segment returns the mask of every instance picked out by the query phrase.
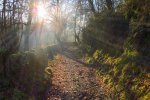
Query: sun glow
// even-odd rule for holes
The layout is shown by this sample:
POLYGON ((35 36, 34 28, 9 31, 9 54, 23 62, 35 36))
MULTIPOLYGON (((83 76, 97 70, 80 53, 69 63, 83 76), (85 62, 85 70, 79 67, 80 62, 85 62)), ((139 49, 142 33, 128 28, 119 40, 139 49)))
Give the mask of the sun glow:
POLYGON ((37 14, 40 19, 46 18, 47 14, 47 12, 45 7, 43 3, 39 3, 37 7, 37 14))

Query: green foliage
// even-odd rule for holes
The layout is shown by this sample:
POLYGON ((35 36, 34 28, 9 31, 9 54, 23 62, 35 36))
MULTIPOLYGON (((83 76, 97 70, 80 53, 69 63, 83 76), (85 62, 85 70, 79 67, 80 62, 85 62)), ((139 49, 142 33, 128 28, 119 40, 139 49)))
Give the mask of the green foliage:
POLYGON ((103 51, 96 50, 93 55, 94 60, 96 60, 100 58, 101 57, 103 57, 102 52, 103 51))
POLYGON ((49 59, 53 59, 56 54, 58 49, 57 45, 50 45, 52 46, 47 46, 45 49, 46 53, 47 51, 48 57, 49 59))
MULTIPOLYGON (((126 0, 117 6, 116 12, 112 13, 110 13, 104 10, 99 13, 92 16, 89 20, 86 27, 83 30, 83 40, 83 44, 86 44, 85 48, 85 50, 87 46, 88 51, 91 51, 86 58, 87 63, 92 64, 92 65, 97 67, 98 71, 98 73, 101 77, 105 85, 108 86, 111 93, 107 93, 109 94, 113 94, 112 99, 116 98, 122 100, 136 100, 140 99, 143 100, 150 99, 149 95, 150 87, 150 81, 148 77, 150 76, 150 72, 146 70, 144 70, 147 65, 143 64, 144 56, 148 56, 149 58, 150 52, 149 53, 150 44, 149 25, 150 21, 149 16, 150 18, 150 8, 149 10, 150 5, 150 1, 148 0, 126 0), (130 34, 128 28, 128 27, 128 23, 130 26, 130 34), (119 48, 123 49, 122 53, 120 49, 119 48), (120 50, 120 53, 116 52, 120 50), (117 27, 120 26, 122 27, 117 27)), ((145 63, 150 63, 148 62, 144 62, 145 63)))
POLYGON ((101 50, 96 50, 91 57, 89 55, 88 58, 92 64, 98 68, 98 72, 100 72, 100 76, 103 77, 103 83, 109 87, 110 88, 110 92, 114 95, 111 97, 115 98, 119 98, 122 100, 130 100, 138 98, 140 98, 148 92, 145 91, 148 91, 150 89, 147 84, 150 84, 150 81, 143 78, 141 77, 146 77, 142 75, 146 75, 149 76, 148 72, 144 72, 142 71, 142 67, 138 64, 140 56, 138 52, 134 51, 126 50, 124 52, 121 56, 117 57, 111 57, 110 55, 106 54, 101 50), (142 81, 146 81, 145 84, 142 84, 142 81))
POLYGON ((150 6, 150 1, 148 0, 141 0, 143 1, 135 0, 125 0, 125 2, 121 4, 121 8, 120 6, 121 11, 120 12, 125 15, 128 20, 130 24, 130 28, 131 32, 129 34, 128 38, 125 43, 125 47, 124 49, 132 50, 136 50, 137 51, 143 55, 145 56, 149 56, 150 54, 149 50, 150 46, 150 40, 149 42, 150 38, 149 31, 150 25, 149 27, 150 19, 150 12, 149 14, 150 10, 149 8, 150 6))
POLYGON ((6 51, 6 49, 4 48, 0 48, 0 54, 6 51))
MULTIPOLYGON (((10 79, 7 81, 12 83, 9 83, 14 85, 10 88, 14 88, 14 90, 11 97, 9 97, 13 99, 11 100, 26 100, 32 97, 33 97, 37 100, 41 100, 42 99, 46 88, 48 84, 52 84, 50 83, 51 81, 52 73, 50 67, 51 66, 47 67, 48 65, 47 51, 44 50, 46 49, 40 49, 35 51, 35 50, 24 52, 19 52, 15 54, 10 55, 7 61, 7 67, 6 69, 7 73, 7 77, 10 79)), ((5 78, 6 80, 6 77, 5 78)))
POLYGON ((116 12, 117 13, 110 13, 104 10, 100 13, 96 14, 89 18, 89 20, 86 27, 82 29, 82 43, 85 49, 85 44, 87 48, 87 49, 91 49, 88 51, 92 51, 93 53, 93 49, 95 50, 100 48, 107 52, 108 52, 113 55, 118 54, 119 54, 119 50, 122 51, 122 46, 124 42, 125 38, 126 39, 128 27, 128 23, 122 15, 116 12), (120 49, 118 50, 115 49, 120 49))
POLYGON ((141 100, 149 100, 150 98, 150 92, 148 93, 142 98, 139 99, 141 100))
POLYGON ((135 27, 139 24, 147 23, 150 22, 149 18, 150 14, 149 11, 150 13, 149 5, 150 7, 150 1, 148 0, 141 0, 143 1, 135 0, 125 0, 125 4, 124 2, 120 8, 122 9, 121 11, 127 18, 130 22, 131 26, 135 27))
POLYGON ((126 92, 122 92, 121 94, 120 92, 120 100, 130 100, 130 94, 126 92))
POLYGON ((122 75, 124 76, 128 76, 128 78, 132 77, 130 78, 134 77, 134 76, 139 74, 140 72, 140 70, 137 65, 136 67, 134 63, 129 63, 125 65, 124 66, 122 70, 122 75))
POLYGON ((15 88, 13 92, 12 100, 26 100, 28 96, 26 96, 28 95, 23 92, 15 88))

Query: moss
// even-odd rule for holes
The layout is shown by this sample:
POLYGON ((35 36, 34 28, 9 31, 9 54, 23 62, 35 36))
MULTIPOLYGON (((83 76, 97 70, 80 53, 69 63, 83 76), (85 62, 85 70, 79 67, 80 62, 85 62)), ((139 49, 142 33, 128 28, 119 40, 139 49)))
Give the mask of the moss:
POLYGON ((107 76, 103 78, 103 83, 108 84, 109 82, 109 76, 107 74, 107 76))
POLYGON ((120 98, 118 99, 123 100, 132 100, 131 97, 131 95, 125 91, 124 90, 121 94, 120 92, 120 98))
POLYGON ((126 64, 125 64, 122 70, 122 74, 125 76, 133 77, 131 76, 135 77, 136 74, 137 76, 140 72, 140 71, 139 67, 134 64, 136 63, 131 63, 133 62, 126 64))
POLYGON ((140 98, 140 100, 149 100, 150 98, 150 92, 148 93, 143 97, 140 98))
POLYGON ((93 64, 94 61, 92 57, 86 57, 85 62, 87 64, 93 64))
POLYGON ((118 77, 121 73, 119 69, 116 67, 114 67, 113 70, 114 73, 114 77, 118 77))
POLYGON ((114 86, 116 90, 116 91, 120 92, 124 90, 124 86, 119 84, 118 84, 114 86))
POLYGON ((108 88, 109 86, 110 93, 115 94, 113 95, 121 100, 131 100, 139 98, 143 96, 150 90, 149 86, 150 82, 147 80, 149 77, 150 76, 148 71, 143 71, 141 65, 138 64, 140 56, 138 52, 126 50, 121 56, 117 57, 112 57, 109 55, 103 52, 101 51, 103 50, 96 50, 90 58, 89 56, 90 60, 89 61, 98 66, 97 75, 98 73, 101 78, 102 76, 103 83, 107 85, 108 88), (118 95, 119 94, 121 95, 118 95))
POLYGON ((94 60, 96 60, 100 58, 101 57, 103 57, 102 52, 103 51, 97 50, 96 50, 93 55, 94 60))
POLYGON ((134 83, 131 88, 130 91, 133 92, 131 93, 135 95, 134 96, 138 98, 142 96, 142 95, 146 93, 145 89, 146 91, 147 89, 148 88, 144 85, 139 84, 141 83, 134 83))

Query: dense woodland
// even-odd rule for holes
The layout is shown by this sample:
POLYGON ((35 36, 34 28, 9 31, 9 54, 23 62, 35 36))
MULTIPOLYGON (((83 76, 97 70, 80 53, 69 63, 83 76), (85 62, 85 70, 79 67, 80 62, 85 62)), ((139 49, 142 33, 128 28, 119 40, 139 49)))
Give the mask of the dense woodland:
POLYGON ((96 69, 96 73, 102 80, 101 86, 107 90, 103 93, 106 95, 102 100, 150 100, 150 0, 0 0, 0 100, 47 100, 45 94, 47 88, 51 86, 52 82, 51 78, 53 77, 51 67, 47 65, 49 60, 54 60, 58 53, 62 53, 66 49, 65 46, 70 43, 79 48, 79 54, 84 61, 84 63, 96 69))

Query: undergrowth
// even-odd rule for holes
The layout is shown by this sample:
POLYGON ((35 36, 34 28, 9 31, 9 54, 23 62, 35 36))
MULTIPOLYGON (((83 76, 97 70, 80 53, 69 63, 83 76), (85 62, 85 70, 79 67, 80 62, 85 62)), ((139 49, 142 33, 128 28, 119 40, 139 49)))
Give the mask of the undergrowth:
POLYGON ((96 50, 93 54, 92 56, 87 56, 85 62, 86 60, 86 63, 90 64, 96 67, 97 69, 97 74, 100 75, 102 81, 102 85, 103 85, 108 88, 108 91, 105 93, 113 100, 149 100, 150 98, 150 72, 146 70, 144 70, 144 67, 147 67, 139 64, 141 57, 138 52, 134 51, 125 50, 123 54, 122 55, 117 57, 113 57, 106 53, 105 53, 101 50, 96 50))
MULTIPOLYGON (((6 71, 6 76, 4 76, 2 70, 4 69, 1 69, 0 76, 1 80, 0 81, 0 100, 43 100, 45 95, 45 92, 47 88, 47 86, 51 84, 51 80, 52 74, 50 66, 48 66, 48 59, 47 54, 49 49, 47 48, 43 48, 45 49, 34 50, 23 52, 19 52, 15 54, 11 54, 7 59, 6 66, 7 64, 6 71)), ((53 56, 52 54, 51 56, 53 56)), ((2 57, 1 59, 3 59, 2 57)), ((2 63, 1 61, 0 63, 2 63)), ((50 54, 49 55, 50 57, 50 54)))

